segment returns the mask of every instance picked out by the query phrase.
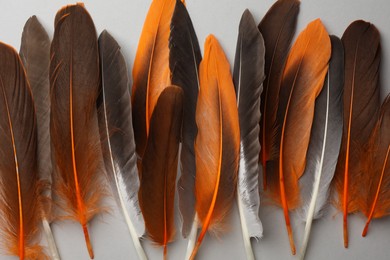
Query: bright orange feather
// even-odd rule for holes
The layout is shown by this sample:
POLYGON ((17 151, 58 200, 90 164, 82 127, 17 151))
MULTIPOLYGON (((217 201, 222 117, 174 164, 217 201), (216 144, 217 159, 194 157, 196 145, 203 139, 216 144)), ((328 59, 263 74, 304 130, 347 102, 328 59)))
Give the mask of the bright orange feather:
POLYGON ((280 139, 279 162, 279 176, 275 176, 272 182, 270 182, 270 193, 274 200, 282 205, 284 212, 292 253, 295 254, 295 249, 289 216, 289 209, 293 209, 299 206, 300 198, 298 180, 304 172, 306 161, 306 154, 310 138, 311 129, 314 113, 315 100, 322 88, 325 76, 327 72, 331 51, 330 39, 326 30, 319 19, 317 19, 309 24, 305 30, 300 34, 290 52, 286 64, 283 74, 278 115, 281 131, 280 139))
POLYGON ((240 137, 238 115, 235 93, 230 70, 229 64, 221 47, 214 36, 209 36, 206 41, 204 58, 200 65, 200 89, 198 99, 196 114, 196 120, 198 128, 198 133, 195 143, 196 169, 195 191, 196 201, 196 211, 199 219, 202 225, 202 230, 200 234, 196 245, 191 257, 193 260, 208 229, 220 230, 224 220, 230 209, 234 198, 236 186, 239 154, 239 147, 240 137))
POLYGON ((176 1, 174 0, 153 0, 146 18, 138 46, 133 68, 133 83, 132 94, 133 112, 134 132, 138 155, 142 157, 145 149, 149 130, 150 121, 154 108, 161 93, 166 87, 170 85, 169 56, 169 46, 170 24, 176 1))

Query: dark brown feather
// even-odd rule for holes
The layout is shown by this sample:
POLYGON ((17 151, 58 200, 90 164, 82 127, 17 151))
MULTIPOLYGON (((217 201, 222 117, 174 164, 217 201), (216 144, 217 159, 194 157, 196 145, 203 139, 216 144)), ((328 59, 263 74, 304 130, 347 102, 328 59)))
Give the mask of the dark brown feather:
POLYGON ((55 19, 55 31, 51 49, 50 79, 51 83, 51 137, 57 172, 54 176, 55 189, 60 199, 59 204, 65 212, 65 217, 77 221, 82 225, 90 257, 93 258, 93 251, 90 244, 87 223, 102 210, 99 204, 104 194, 104 189, 101 184, 99 175, 101 158, 99 133, 97 121, 96 101, 100 82, 98 50, 96 31, 92 20, 82 4, 78 4, 65 7, 58 12, 55 19))
POLYGON ((345 30, 342 40, 345 50, 345 72, 344 95, 344 121, 343 134, 341 148, 335 175, 335 183, 337 192, 339 196, 338 207, 343 210, 344 218, 344 246, 348 247, 347 215, 358 210, 359 202, 362 198, 360 190, 361 177, 360 164, 358 162, 365 145, 368 141, 369 137, 378 117, 379 105, 379 71, 381 50, 380 45, 379 33, 375 26, 369 23, 362 21, 355 21, 345 30))
POLYGON ((182 121, 183 94, 181 88, 174 86, 169 86, 161 94, 154 110, 151 120, 149 135, 144 157, 142 161, 142 174, 139 195, 140 206, 143 214, 147 231, 152 240, 158 244, 164 246, 164 256, 166 256, 167 244, 173 240, 175 231, 174 222, 174 200, 176 179, 178 158, 178 151, 180 139, 180 133, 182 121))
POLYGON ((38 234, 38 227, 41 217, 38 199, 38 180, 36 155, 37 145, 36 119, 32 95, 21 60, 15 50, 10 46, 0 43, 0 126, 0 217, 1 221, 0 230, 0 244, 6 254, 17 256, 21 259, 44 259, 42 248, 34 240, 38 234))
POLYGON ((364 237, 367 233, 369 224, 373 218, 380 218, 390 214, 390 94, 389 94, 381 107, 381 111, 379 119, 371 135, 367 150, 362 153, 361 158, 364 182, 363 180, 361 190, 362 191, 364 200, 360 206, 360 210, 368 218, 362 234, 364 237))
POLYGON ((267 161, 277 158, 279 140, 277 137, 276 118, 279 99, 279 93, 283 71, 287 57, 290 44, 295 32, 299 10, 300 0, 279 0, 273 5, 264 17, 258 27, 263 36, 266 51, 265 54, 265 72, 266 78, 263 84, 263 91, 261 97, 262 101, 260 107, 261 112, 260 131, 260 137, 261 147, 260 158, 263 168, 263 187, 266 188, 267 178, 267 161))
POLYGON ((182 133, 182 143, 180 163, 181 174, 178 183, 179 207, 183 222, 182 229, 182 236, 187 237, 190 231, 195 214, 195 200, 194 196, 195 172, 195 160, 194 143, 197 132, 195 117, 196 104, 199 88, 199 65, 202 58, 198 41, 191 19, 184 4, 180 0, 176 0, 176 5, 171 22, 170 45, 170 52, 169 61, 171 73, 171 79, 172 83, 182 88, 184 95, 183 120, 182 133))

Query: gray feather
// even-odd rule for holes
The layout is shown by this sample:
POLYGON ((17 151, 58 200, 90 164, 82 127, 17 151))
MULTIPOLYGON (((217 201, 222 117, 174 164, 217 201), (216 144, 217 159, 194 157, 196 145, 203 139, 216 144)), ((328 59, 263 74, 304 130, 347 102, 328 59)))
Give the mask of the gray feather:
POLYGON ((315 181, 317 176, 321 175, 319 188, 314 211, 314 219, 320 218, 323 214, 323 209, 328 203, 329 187, 334 175, 340 148, 343 128, 343 98, 344 70, 344 52, 342 42, 336 37, 331 35, 332 53, 332 57, 330 61, 328 73, 323 89, 317 99, 315 105, 315 112, 307 156, 307 162, 305 172, 300 180, 302 207, 299 211, 301 219, 306 222, 315 181), (326 134, 326 140, 323 139, 326 134), (321 167, 321 159, 323 163, 321 167))
MULTIPOLYGON (((38 166, 39 178, 51 184, 52 174, 50 131, 50 89, 49 76, 50 54, 50 40, 45 30, 34 15, 32 17, 28 19, 24 27, 21 41, 20 56, 26 71, 27 76, 30 84, 33 96, 37 119, 38 147, 38 166)), ((51 197, 51 193, 50 189, 47 189, 44 194, 51 197)))
POLYGON ((129 87, 129 83, 125 61, 120 51, 120 47, 113 37, 108 32, 103 31, 98 40, 102 75, 102 85, 98 100, 99 122, 103 155, 107 176, 114 195, 120 207, 122 199, 125 208, 134 226, 139 237, 143 235, 144 231, 144 224, 140 210, 138 200, 139 180, 136 162, 137 162, 132 122, 131 105, 129 87))
POLYGON ((182 136, 182 144, 180 162, 181 175, 178 183, 179 205, 180 213, 183 221, 182 228, 182 234, 185 238, 189 235, 192 223, 193 223, 195 214, 195 198, 194 194, 195 176, 196 169, 195 164, 194 142, 197 134, 197 128, 195 120, 195 115, 199 84, 198 68, 202 58, 198 41, 191 19, 184 4, 180 0, 176 0, 176 4, 171 23, 169 64, 172 78, 172 84, 179 86, 183 89, 184 97, 182 136))
POLYGON ((259 168, 258 161, 260 150, 259 134, 260 110, 260 97, 262 90, 262 84, 265 78, 264 71, 264 60, 265 50, 263 38, 258 29, 250 12, 246 10, 243 15, 240 23, 234 67, 233 79, 236 91, 239 116, 241 141, 240 142, 240 160, 238 178, 238 191, 243 207, 243 211, 248 227, 250 237, 262 237, 262 225, 258 215, 260 203, 258 188, 258 182, 259 168))

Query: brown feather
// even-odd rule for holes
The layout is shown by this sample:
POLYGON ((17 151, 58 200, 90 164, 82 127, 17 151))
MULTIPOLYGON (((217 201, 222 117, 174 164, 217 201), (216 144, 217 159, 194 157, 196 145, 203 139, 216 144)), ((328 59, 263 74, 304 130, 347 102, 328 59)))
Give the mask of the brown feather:
POLYGON ((261 112, 260 133, 261 150, 260 154, 260 158, 263 168, 263 186, 266 190, 267 176, 267 161, 274 159, 278 157, 278 144, 280 140, 277 137, 276 121, 279 98, 279 94, 283 71, 288 54, 290 44, 295 32, 300 2, 299 0, 279 0, 273 5, 264 17, 258 27, 263 37, 266 50, 265 55, 265 72, 266 78, 263 84, 263 91, 261 97, 262 101, 260 107, 261 112))
POLYGON ((170 85, 169 56, 169 46, 170 24, 176 1, 174 0, 153 0, 146 18, 138 46, 133 68, 133 78, 134 80, 132 90, 133 120, 137 154, 142 158, 146 148, 149 129, 150 121, 154 108, 161 93, 166 86, 170 85))
POLYGON ((390 95, 388 95, 381 108, 380 117, 371 135, 367 150, 362 153, 361 157, 363 172, 364 170, 363 176, 365 180, 362 184, 366 187, 361 189, 364 199, 360 209, 364 214, 368 218, 365 227, 361 236, 366 236, 370 222, 371 222, 372 218, 380 218, 390 214, 390 133, 390 95), (365 186, 369 184, 368 188, 365 186))
POLYGON ((174 200, 179 148, 181 126, 182 122, 183 104, 183 95, 181 87, 171 86, 164 89, 160 96, 151 119, 150 130, 144 157, 142 161, 142 175, 140 184, 139 197, 140 204, 148 233, 152 240, 158 244, 164 246, 164 258, 166 257, 167 251, 167 244, 173 240, 175 232, 174 221, 174 200))
POLYGON ((239 154, 240 135, 236 97, 229 64, 221 47, 215 37, 211 35, 206 39, 205 46, 205 54, 200 66, 200 88, 196 112, 196 121, 198 129, 198 133, 195 142, 196 170, 195 191, 197 216, 202 225, 202 229, 195 247, 190 258, 194 258, 205 235, 208 229, 216 230, 220 230, 226 216, 231 208, 235 194, 237 182, 237 177, 239 154))
POLYGON ((362 178, 360 170, 361 166, 358 162, 365 145, 368 141, 369 137, 378 117, 379 105, 379 81, 380 49, 379 32, 373 25, 363 21, 355 21, 345 31, 342 39, 345 49, 345 72, 344 95, 344 124, 342 141, 340 153, 335 175, 335 185, 339 198, 338 207, 343 210, 344 242, 344 246, 348 248, 348 238, 347 215, 358 210, 362 195, 360 190, 362 178))
POLYGON ((0 115, 0 186, 0 217, 1 221, 0 230, 0 246, 7 254, 17 256, 21 259, 45 259, 42 249, 35 240, 39 230, 38 225, 41 219, 38 197, 38 180, 36 154, 37 142, 36 122, 34 106, 31 92, 21 60, 15 50, 10 46, 0 43, 0 115))
POLYGON ((292 253, 295 254, 295 249, 289 217, 288 211, 297 207, 300 201, 298 180, 304 172, 306 161, 306 154, 310 138, 311 129, 314 113, 315 100, 321 91, 328 68, 331 51, 330 39, 325 28, 319 19, 317 19, 309 24, 305 30, 298 37, 289 54, 283 74, 278 112, 278 117, 281 123, 279 159, 279 174, 273 177, 272 181, 269 183, 270 193, 273 199, 283 207, 292 253))
POLYGON ((54 176, 55 189, 60 199, 59 204, 66 215, 63 217, 77 221, 82 225, 90 257, 93 258, 93 251, 90 243, 87 224, 92 218, 102 210, 99 204, 105 192, 100 181, 99 170, 101 158, 99 132, 97 122, 96 100, 98 95, 98 88, 100 83, 98 50, 96 32, 92 19, 81 4, 66 6, 57 13, 55 21, 55 31, 51 49, 50 79, 51 83, 51 135, 53 151, 57 170, 54 176))

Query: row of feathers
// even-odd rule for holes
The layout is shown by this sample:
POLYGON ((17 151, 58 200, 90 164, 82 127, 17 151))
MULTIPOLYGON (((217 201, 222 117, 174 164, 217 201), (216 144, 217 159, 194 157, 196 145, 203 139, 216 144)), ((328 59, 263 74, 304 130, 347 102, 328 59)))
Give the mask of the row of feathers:
POLYGON ((344 245, 348 246, 347 214, 359 211, 368 217, 365 234, 371 219, 388 215, 390 208, 390 133, 390 97, 380 107, 379 78, 381 50, 379 33, 373 24, 356 20, 345 31, 341 40, 335 36, 330 36, 319 19, 309 23, 292 45, 300 4, 299 0, 277 0, 257 26, 248 9, 244 12, 239 27, 233 75, 223 50, 214 36, 210 35, 205 42, 203 59, 195 32, 184 2, 177 0, 153 0, 145 21, 133 68, 133 85, 130 91, 125 60, 115 39, 104 30, 98 39, 92 19, 82 4, 66 6, 57 13, 54 24, 55 30, 52 41, 34 15, 25 24, 19 55, 11 46, 0 43, 0 218, 1 245, 6 253, 24 259, 48 259, 36 238, 42 226, 48 242, 50 258, 60 260, 50 228, 52 221, 69 219, 79 222, 83 230, 90 258, 94 257, 87 224, 95 215, 109 210, 101 206, 101 200, 111 192, 122 210, 140 260, 147 258, 139 239, 145 232, 151 240, 164 247, 164 259, 167 255, 167 244, 174 239, 174 202, 178 163, 181 171, 177 186, 182 224, 182 235, 192 243, 186 259, 194 259, 207 231, 220 232, 224 230, 225 220, 236 198, 239 209, 247 259, 254 259, 250 237, 262 238, 262 225, 259 217, 260 195, 283 208, 292 254, 296 251, 288 212, 295 209, 306 224, 301 256, 303 260, 308 242, 312 220, 322 216, 332 187, 337 197, 335 204, 344 213, 344 245))

